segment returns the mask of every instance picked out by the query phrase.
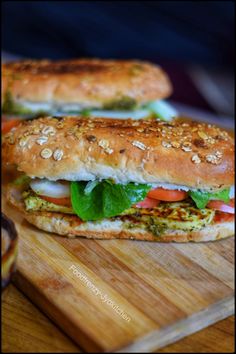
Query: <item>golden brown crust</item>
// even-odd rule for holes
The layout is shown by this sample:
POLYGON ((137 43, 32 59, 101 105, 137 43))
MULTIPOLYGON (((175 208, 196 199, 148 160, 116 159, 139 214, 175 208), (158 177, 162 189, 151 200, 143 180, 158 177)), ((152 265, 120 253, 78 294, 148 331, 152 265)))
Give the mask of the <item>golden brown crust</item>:
POLYGON ((143 121, 99 119, 81 119, 68 117, 60 120, 53 118, 44 118, 22 123, 15 129, 5 136, 2 147, 3 157, 3 162, 17 164, 19 170, 32 177, 48 178, 54 180, 62 179, 69 180, 87 180, 112 178, 118 183, 127 183, 131 181, 141 183, 166 183, 207 190, 215 190, 232 186, 234 182, 234 140, 225 132, 215 126, 190 122, 177 122, 169 123, 154 121, 143 121))
MULTIPOLYGON (((234 235, 234 221, 230 222, 214 223, 207 226, 199 230, 192 231, 172 230, 168 230, 161 236, 156 236, 150 232, 138 228, 133 230, 122 228, 122 224, 119 226, 111 224, 110 229, 106 226, 103 230, 102 224, 99 223, 98 227, 94 227, 95 222, 81 222, 77 216, 73 215, 68 215, 60 213, 50 212, 28 212, 25 210, 23 202, 19 199, 17 199, 17 194, 15 188, 9 187, 7 196, 9 201, 22 212, 26 220, 40 229, 51 233, 55 233, 63 236, 72 237, 82 237, 98 239, 112 239, 116 238, 121 239, 127 239, 160 242, 193 242, 214 241, 234 235)), ((116 220, 120 220, 117 216, 116 220)))
POLYGON ((135 60, 133 61, 86 59, 73 59, 75 60, 54 61, 54 62, 46 60, 36 61, 30 60, 3 64, 2 69, 2 98, 8 89, 14 99, 32 102, 43 102, 78 103, 85 107, 101 107, 105 104, 123 97, 128 97, 132 98, 139 104, 152 100, 162 99, 169 96, 172 90, 171 84, 167 76, 160 67, 149 63, 135 60))

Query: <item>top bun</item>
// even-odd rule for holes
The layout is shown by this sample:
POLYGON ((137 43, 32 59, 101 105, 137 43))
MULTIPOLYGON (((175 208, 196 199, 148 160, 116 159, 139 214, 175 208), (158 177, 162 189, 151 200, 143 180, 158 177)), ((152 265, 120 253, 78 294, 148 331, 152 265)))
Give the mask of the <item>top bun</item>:
POLYGON ((146 62, 138 61, 132 61, 88 59, 76 59, 72 60, 55 61, 43 60, 29 60, 7 63, 2 65, 2 97, 3 101, 7 92, 10 92, 12 99, 18 102, 59 104, 79 104, 81 108, 102 108, 122 104, 142 104, 152 100, 157 100, 165 98, 171 94, 172 90, 171 84, 167 76, 160 67, 146 62))
POLYGON ((170 123, 154 120, 127 120, 72 118, 73 117, 57 118, 48 117, 24 122, 4 136, 2 148, 3 162, 16 164, 19 170, 32 177, 46 178, 53 180, 90 180, 111 178, 119 183, 137 182, 142 183, 163 183, 179 185, 209 191, 217 190, 232 186, 234 182, 234 140, 228 133, 213 125, 194 122, 174 122, 170 123))

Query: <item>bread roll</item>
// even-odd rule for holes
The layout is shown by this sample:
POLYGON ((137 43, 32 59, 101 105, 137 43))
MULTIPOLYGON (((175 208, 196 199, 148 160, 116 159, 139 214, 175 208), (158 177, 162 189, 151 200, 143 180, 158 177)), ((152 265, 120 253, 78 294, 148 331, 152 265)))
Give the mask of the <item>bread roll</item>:
POLYGON ((234 184, 234 143, 233 138, 219 128, 211 125, 192 122, 168 122, 143 120, 135 121, 129 120, 87 119, 67 117, 62 119, 50 118, 46 117, 22 123, 4 137, 2 148, 3 162, 17 165, 19 171, 23 171, 30 177, 46 178, 50 180, 88 181, 98 179, 112 179, 117 183, 127 183, 131 182, 173 185, 185 186, 190 189, 200 189, 206 191, 215 191, 230 187, 234 184))
POLYGON ((111 106, 115 104, 128 105, 132 103, 139 105, 149 101, 162 99, 169 96, 172 91, 172 86, 167 76, 159 66, 148 63, 135 60, 126 61, 116 60, 82 59, 76 59, 72 60, 55 61, 43 60, 28 60, 3 64, 2 69, 2 102, 9 91, 14 102, 21 104, 28 103, 36 103, 41 104, 41 108, 57 106, 63 106, 66 104, 76 104, 77 109, 94 108, 102 108, 111 106))

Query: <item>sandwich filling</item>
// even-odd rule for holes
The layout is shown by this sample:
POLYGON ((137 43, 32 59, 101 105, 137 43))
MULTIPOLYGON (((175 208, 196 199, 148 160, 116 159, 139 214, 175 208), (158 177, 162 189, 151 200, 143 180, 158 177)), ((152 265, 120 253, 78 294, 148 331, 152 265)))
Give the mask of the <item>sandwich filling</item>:
POLYGON ((53 182, 46 179, 32 179, 24 176, 14 182, 15 184, 23 186, 22 197, 26 212, 46 212, 59 213, 77 216, 81 223, 91 222, 95 224, 105 220, 116 221, 122 221, 123 227, 130 229, 137 228, 147 230, 157 236, 161 236, 167 229, 175 230, 190 231, 202 229, 208 225, 214 223, 234 220, 234 202, 233 189, 228 188, 215 193, 210 193, 198 190, 190 190, 186 187, 182 188, 178 186, 167 189, 160 187, 155 187, 150 184, 139 184, 135 183, 121 184, 117 184, 110 180, 94 181, 87 182, 83 181, 74 182, 64 181, 59 181, 53 182))
POLYGON ((3 114, 22 116, 22 118, 29 117, 33 118, 41 116, 53 115, 57 116, 72 115, 80 115, 86 117, 88 116, 93 118, 100 117, 118 119, 126 119, 130 118, 134 119, 157 118, 162 120, 169 121, 177 116, 177 112, 170 104, 163 100, 152 101, 141 105, 137 104, 136 100, 131 97, 125 96, 118 99, 107 102, 101 107, 84 107, 83 104, 60 102, 33 102, 20 99, 13 99, 10 91, 8 90, 5 95, 2 110, 3 114))
POLYGON ((72 104, 52 105, 48 103, 14 102, 10 97, 4 100, 2 113, 6 115, 2 117, 2 125, 1 130, 2 134, 6 134, 13 128, 20 124, 22 120, 27 120, 51 115, 58 118, 66 114, 72 116, 81 116, 84 118, 96 118, 100 117, 112 119, 127 119, 132 118, 133 120, 148 119, 156 119, 164 121, 171 121, 179 115, 176 110, 168 103, 164 101, 153 101, 141 106, 134 106, 122 105, 106 106, 102 109, 83 109, 78 105, 72 104))

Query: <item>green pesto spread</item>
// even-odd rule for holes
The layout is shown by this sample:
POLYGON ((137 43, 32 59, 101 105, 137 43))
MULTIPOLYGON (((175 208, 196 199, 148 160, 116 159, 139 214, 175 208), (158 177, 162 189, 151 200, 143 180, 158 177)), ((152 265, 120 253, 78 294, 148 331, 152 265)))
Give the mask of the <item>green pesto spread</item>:
POLYGON ((22 105, 18 103, 14 102, 12 95, 10 91, 11 90, 7 90, 5 94, 2 108, 2 112, 6 114, 12 114, 21 115, 33 113, 30 110, 26 108, 22 105))
POLYGON ((121 111, 134 110, 137 106, 137 102, 132 98, 127 96, 123 96, 123 97, 113 100, 110 101, 104 104, 103 107, 104 110, 116 110, 121 111))

